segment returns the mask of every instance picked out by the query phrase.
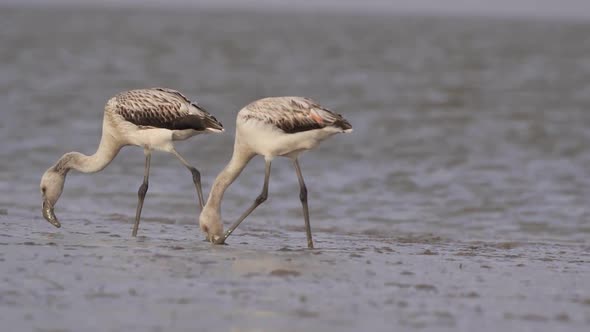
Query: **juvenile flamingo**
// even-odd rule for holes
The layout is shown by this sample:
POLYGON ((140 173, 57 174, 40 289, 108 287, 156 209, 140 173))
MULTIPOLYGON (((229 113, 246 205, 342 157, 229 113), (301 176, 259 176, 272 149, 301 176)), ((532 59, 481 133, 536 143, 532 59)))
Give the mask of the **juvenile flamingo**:
POLYGON ((57 162, 45 172, 41 180, 40 187, 43 201, 42 212, 45 219, 57 228, 62 227, 54 212, 54 208, 62 192, 67 173, 72 169, 85 173, 94 173, 102 170, 114 159, 123 146, 130 145, 142 147, 145 155, 144 178, 138 192, 138 202, 132 236, 137 235, 143 203, 148 189, 149 172, 152 149, 172 153, 190 172, 199 197, 199 206, 203 208, 203 197, 199 171, 188 163, 174 148, 173 142, 187 139, 195 135, 208 132, 224 132, 223 126, 219 121, 196 103, 191 101, 178 91, 165 88, 152 88, 121 92, 109 100, 105 106, 100 144, 95 154, 87 156, 78 152, 70 152, 63 155, 57 162))
POLYGON ((200 217, 200 225, 201 229, 212 243, 222 244, 251 212, 267 199, 271 164, 274 157, 281 156, 290 158, 293 162, 300 186, 300 198, 303 210, 308 248, 313 248, 313 244, 307 199, 307 191, 298 160, 299 155, 304 151, 314 148, 323 140, 335 134, 351 132, 352 128, 351 124, 339 114, 329 111, 309 98, 297 97, 274 97, 256 100, 239 111, 236 122, 236 134, 233 154, 230 161, 217 177, 214 183, 206 204, 202 210, 200 217), (265 175, 262 191, 252 204, 224 234, 220 207, 224 192, 239 175, 245 166, 256 155, 262 155, 265 160, 265 175))

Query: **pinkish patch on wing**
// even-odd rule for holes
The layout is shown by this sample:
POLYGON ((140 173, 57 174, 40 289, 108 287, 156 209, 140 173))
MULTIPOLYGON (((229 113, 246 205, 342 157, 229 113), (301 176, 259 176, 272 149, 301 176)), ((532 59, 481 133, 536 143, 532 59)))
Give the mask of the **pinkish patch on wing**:
POLYGON ((316 122, 319 124, 323 125, 324 123, 324 122, 323 118, 316 113, 312 110, 310 113, 310 117, 316 122))

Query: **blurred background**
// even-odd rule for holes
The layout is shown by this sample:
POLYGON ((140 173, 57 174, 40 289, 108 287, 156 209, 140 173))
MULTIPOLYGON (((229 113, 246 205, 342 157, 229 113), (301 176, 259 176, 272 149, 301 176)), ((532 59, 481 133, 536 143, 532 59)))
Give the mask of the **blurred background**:
MULTIPOLYGON (((379 228, 395 233, 432 233, 452 238, 587 242, 590 231, 588 204, 590 200, 590 57, 589 19, 590 5, 585 1, 397 1, 327 1, 299 2, 258 0, 253 2, 225 1, 107 1, 100 5, 90 1, 0 1, 0 98, 2 102, 0 162, 0 207, 12 218, 41 222, 38 184, 41 174, 64 153, 73 150, 92 155, 98 145, 104 103, 121 90, 159 86, 177 89, 205 106, 227 126, 226 134, 201 136, 177 144, 178 150, 202 172, 206 194, 214 178, 231 156, 236 111, 251 101, 265 96, 292 95, 308 96, 348 118, 355 128, 354 134, 337 136, 302 157, 303 172, 309 184, 312 221, 316 227, 350 232, 379 228)), ((95 175, 70 174, 56 212, 65 225, 83 220, 93 223, 131 223, 143 170, 143 154, 139 148, 125 148, 107 169, 95 175)), ((187 170, 169 155, 155 154, 144 213, 146 223, 197 224, 196 196, 187 170)), ((256 211, 252 223, 262 226, 302 224, 295 171, 287 160, 274 163, 269 204, 256 211)), ((227 221, 240 214, 258 193, 263 180, 263 161, 255 158, 227 194, 223 211, 227 221)))

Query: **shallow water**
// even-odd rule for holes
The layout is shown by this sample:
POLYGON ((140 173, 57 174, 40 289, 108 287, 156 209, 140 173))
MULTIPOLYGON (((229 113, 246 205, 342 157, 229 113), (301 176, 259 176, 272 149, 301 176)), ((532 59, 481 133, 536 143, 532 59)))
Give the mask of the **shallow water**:
MULTIPOLYGON (((589 25, 581 23, 314 14, 196 11, 183 13, 121 10, 5 9, 0 10, 0 129, 0 212, 3 278, 0 284, 0 313, 15 329, 66 330, 183 330, 197 326, 214 331, 219 326, 240 330, 321 328, 325 330, 368 328, 387 331, 390 327, 498 330, 498 326, 514 329, 586 329, 590 323, 589 243, 590 159, 590 52, 589 25), (269 201, 253 213, 224 247, 210 247, 198 232, 196 197, 189 173, 171 156, 157 153, 152 159, 150 184, 137 241, 129 236, 143 170, 143 152, 135 147, 125 148, 108 168, 95 175, 70 174, 56 210, 64 228, 56 230, 41 218, 39 176, 63 153, 74 150, 91 155, 99 142, 103 103, 120 90, 161 85, 178 89, 207 107, 228 128, 225 135, 200 136, 177 144, 177 149, 202 172, 205 191, 230 157, 236 111, 254 99, 274 95, 305 95, 344 115, 355 126, 352 134, 335 136, 300 160, 310 195, 310 210, 318 251, 299 250, 305 245, 296 174, 287 160, 273 162, 269 201)), ((228 224, 249 206, 262 186, 263 160, 255 158, 226 194, 222 210, 228 224)))
POLYGON ((39 230, 38 224, 3 222, 0 258, 3 273, 0 291, 0 317, 4 325, 16 330, 63 331, 212 331, 225 330, 248 331, 300 331, 304 330, 353 331, 370 328, 375 331, 389 331, 393 328, 427 330, 493 331, 508 330, 586 331, 590 323, 589 268, 590 250, 584 246, 510 242, 452 241, 431 235, 409 236, 382 236, 358 233, 347 234, 324 230, 316 231, 316 250, 301 249, 306 240, 303 233, 287 229, 251 226, 245 231, 237 232, 228 246, 213 246, 194 237, 194 226, 146 223, 141 231, 146 235, 130 241, 128 225, 90 222, 76 223, 60 231, 39 230))

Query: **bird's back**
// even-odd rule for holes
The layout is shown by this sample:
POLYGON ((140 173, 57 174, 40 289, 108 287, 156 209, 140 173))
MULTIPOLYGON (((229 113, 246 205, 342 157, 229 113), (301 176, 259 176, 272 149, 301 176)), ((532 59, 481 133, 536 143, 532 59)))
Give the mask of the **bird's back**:
POLYGON ((244 107, 238 114, 238 119, 242 121, 259 121, 273 126, 287 133, 293 133, 329 127, 334 127, 339 128, 345 131, 352 129, 350 123, 339 114, 328 110, 309 98, 290 96, 282 97, 270 97, 257 100, 244 107))
POLYGON ((192 129, 198 131, 202 131, 208 129, 223 130, 222 124, 213 116, 196 103, 190 100, 180 92, 175 90, 164 88, 151 88, 149 89, 140 89, 121 92, 109 101, 107 107, 114 114, 120 116, 123 120, 131 123, 141 128, 159 128, 173 130, 179 130, 192 129))

